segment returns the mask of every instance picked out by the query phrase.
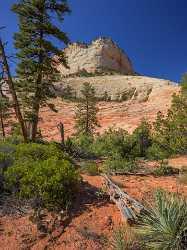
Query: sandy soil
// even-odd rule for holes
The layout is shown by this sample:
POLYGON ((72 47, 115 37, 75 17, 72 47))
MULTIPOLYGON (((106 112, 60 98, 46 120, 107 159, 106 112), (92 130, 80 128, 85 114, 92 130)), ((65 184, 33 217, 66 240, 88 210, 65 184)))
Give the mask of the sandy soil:
MULTIPOLYGON (((79 192, 79 194, 69 215, 59 222, 58 227, 49 234, 44 236, 39 232, 36 225, 29 220, 29 215, 20 217, 10 216, 4 216, 0 218, 0 249, 5 250, 18 250, 23 249, 42 250, 46 249, 65 250, 110 250, 110 243, 114 230, 123 222, 120 213, 115 205, 110 202, 107 198, 101 199, 98 194, 103 186, 103 178, 100 176, 91 176, 83 175, 83 183, 79 192)), ((118 183, 119 183, 122 188, 133 197, 143 203, 149 203, 153 201, 153 194, 157 188, 163 188, 166 190, 173 192, 177 192, 187 197, 187 186, 180 184, 175 176, 168 177, 138 176, 116 176, 112 179, 118 183)), ((187 165, 187 158, 181 156, 170 161, 173 166, 178 167, 185 164, 187 165)), ((148 167, 154 166, 151 162, 148 167)), ((50 223, 50 218, 48 220, 50 223)))

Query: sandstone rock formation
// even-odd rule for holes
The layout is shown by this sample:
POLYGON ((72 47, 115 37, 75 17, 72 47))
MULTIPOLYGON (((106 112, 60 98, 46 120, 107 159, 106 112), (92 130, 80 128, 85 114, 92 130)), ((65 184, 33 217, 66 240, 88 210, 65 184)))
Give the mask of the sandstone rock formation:
POLYGON ((74 43, 69 45, 64 51, 68 63, 69 69, 66 68, 61 64, 57 67, 61 74, 64 76, 75 74, 82 71, 85 71, 89 73, 101 72, 105 72, 112 71, 127 75, 131 75, 135 73, 134 72, 132 65, 128 57, 111 39, 107 38, 99 38, 90 44, 80 43, 74 43))
MULTIPOLYGON (((120 102, 105 102, 103 101, 98 103, 99 112, 98 117, 101 127, 98 128, 97 132, 102 133, 107 129, 111 127, 127 129, 130 133, 141 123, 141 119, 145 118, 149 121, 153 122, 155 119, 158 111, 162 111, 165 115, 170 106, 173 94, 179 92, 180 88, 179 86, 166 85, 162 87, 153 88, 152 92, 151 92, 147 101, 141 102, 137 100, 131 100, 120 102)), ((58 111, 58 113, 53 112, 47 107, 42 108, 41 113, 40 127, 42 131, 42 135, 49 140, 60 140, 60 134, 57 126, 60 122, 64 123, 66 137, 72 135, 75 131, 75 110, 76 102, 64 101, 60 98, 56 98, 53 102, 58 111)))
POLYGON ((142 76, 133 76, 111 75, 104 75, 106 76, 84 77, 66 78, 56 85, 57 94, 62 96, 67 88, 71 89, 73 97, 80 98, 81 96, 81 90, 83 83, 87 82, 91 83, 94 87, 96 92, 96 96, 101 100, 121 101, 134 100, 138 100, 139 102, 143 102, 148 100, 151 93, 156 92, 160 89, 166 88, 170 86, 175 89, 176 84, 168 80, 161 79, 142 76))

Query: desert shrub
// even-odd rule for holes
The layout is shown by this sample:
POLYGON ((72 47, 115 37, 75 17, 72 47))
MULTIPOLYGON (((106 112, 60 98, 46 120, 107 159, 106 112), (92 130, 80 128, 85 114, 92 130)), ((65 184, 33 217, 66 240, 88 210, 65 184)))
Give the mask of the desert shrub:
POLYGON ((79 178, 77 173, 74 167, 71 162, 66 159, 58 159, 58 157, 52 157, 45 160, 36 161, 31 161, 29 158, 23 161, 19 160, 14 163, 12 167, 8 168, 5 174, 6 180, 6 185, 7 189, 11 191, 16 193, 20 198, 31 199, 37 199, 41 201, 41 206, 49 208, 57 208, 61 207, 65 208, 70 205, 73 197, 76 192, 77 187, 79 178))
POLYGON ((133 157, 146 157, 149 148, 152 144, 151 126, 145 119, 143 119, 140 124, 134 131, 131 137, 131 143, 132 147, 131 154, 133 157))
POLYGON ((51 207, 66 206, 71 201, 76 185, 79 181, 78 174, 75 169, 71 158, 61 150, 60 146, 54 143, 46 144, 29 143, 27 144, 22 143, 18 145, 14 144, 0 142, 0 178, 1 186, 8 192, 17 194, 21 198, 37 200, 37 199, 41 201, 41 206, 51 207))
POLYGON ((135 129, 135 130, 131 136, 126 130, 120 129, 113 129, 111 128, 99 137, 96 138, 92 147, 93 150, 97 155, 102 156, 116 157, 130 159, 134 159, 137 157, 146 157, 148 149, 152 144, 151 131, 150 125, 144 120, 143 119, 139 127, 135 129))
POLYGON ((139 225, 137 231, 142 238, 149 250, 150 249, 155 249, 178 250, 187 249, 187 205, 186 200, 177 196, 176 194, 167 193, 161 190, 156 192, 155 199, 155 206, 149 208, 145 211, 139 216, 139 225))
POLYGON ((104 164, 103 169, 104 172, 124 172, 122 173, 129 172, 134 172, 136 171, 138 167, 135 161, 130 161, 126 159, 122 158, 118 158, 114 159, 109 158, 104 164))
POLYGON ((111 244, 113 250, 135 250, 146 249, 142 247, 144 246, 138 241, 138 240, 137 236, 135 232, 132 228, 127 225, 125 225, 118 228, 118 229, 114 231, 113 236, 113 238, 111 244))
POLYGON ((156 168, 153 172, 154 175, 157 176, 169 176, 175 174, 179 172, 178 170, 173 168, 170 166, 169 166, 167 161, 162 161, 160 164, 160 166, 156 168))
POLYGON ((85 173, 92 176, 98 175, 99 173, 98 165, 94 162, 92 161, 87 161, 89 162, 84 162, 81 167, 81 172, 85 173))
POLYGON ((85 134, 80 134, 73 137, 67 139, 65 143, 67 152, 71 155, 75 157, 86 158, 94 158, 95 156, 95 154, 92 149, 92 146, 94 139, 93 137, 85 134))
POLYGON ((92 146, 92 149, 96 155, 101 156, 107 156, 111 157, 118 156, 122 157, 127 155, 126 154, 129 150, 130 147, 129 142, 128 132, 122 129, 113 129, 111 128, 108 130, 100 136, 96 138, 92 146))
POLYGON ((40 144, 34 143, 24 144, 24 143, 16 146, 16 150, 14 155, 15 159, 15 161, 19 160, 20 161, 28 160, 37 161, 41 161, 46 160, 52 157, 57 157, 55 158, 60 159, 69 158, 62 150, 58 145, 54 143, 46 144, 40 144))
POLYGON ((180 171, 179 180, 179 182, 183 184, 187 184, 187 166, 183 166, 180 171))
POLYGON ((167 159, 171 154, 172 153, 168 150, 164 148, 156 143, 153 143, 147 150, 147 158, 149 159, 156 160, 160 160, 167 159))

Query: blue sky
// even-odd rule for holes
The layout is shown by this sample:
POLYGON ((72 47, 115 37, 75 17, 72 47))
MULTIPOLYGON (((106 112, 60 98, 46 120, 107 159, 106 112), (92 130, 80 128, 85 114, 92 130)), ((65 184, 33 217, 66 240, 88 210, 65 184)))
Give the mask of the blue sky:
MULTIPOLYGON (((66 17, 64 24, 62 25, 62 29, 68 33, 72 42, 77 41, 89 42, 99 36, 107 36, 112 38, 128 55, 132 61, 135 70, 141 74, 179 81, 181 76, 187 69, 187 1, 185 0, 97 0, 69 0, 72 13, 66 17)), ((13 46, 13 33, 18 30, 17 20, 15 14, 10 11, 11 6, 17 0, 2 0, 0 7, 0 26, 6 26, 6 30, 1 32, 3 39, 8 41, 7 52, 10 54, 15 52, 13 46)), ((15 66, 12 62, 11 66, 13 70, 15 66)))

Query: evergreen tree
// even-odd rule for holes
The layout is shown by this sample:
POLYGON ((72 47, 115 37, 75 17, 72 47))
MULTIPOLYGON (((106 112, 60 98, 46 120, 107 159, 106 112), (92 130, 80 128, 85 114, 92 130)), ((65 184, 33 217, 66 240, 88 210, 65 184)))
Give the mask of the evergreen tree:
POLYGON ((173 96, 171 108, 168 111, 167 115, 165 117, 162 113, 158 113, 156 121, 154 125, 155 130, 154 135, 154 141, 161 147, 159 148, 163 149, 171 154, 174 153, 186 153, 187 151, 187 74, 185 74, 182 78, 181 90, 179 94, 174 94, 173 96))
POLYGON ((89 83, 84 83, 82 88, 81 91, 82 96, 81 101, 77 104, 76 109, 76 127, 78 134, 93 135, 94 132, 96 127, 100 126, 99 125, 96 115, 97 115, 98 109, 96 106, 96 102, 95 91, 94 87, 89 83))
POLYGON ((12 10, 19 16, 19 32, 15 34, 15 46, 18 50, 17 56, 20 61, 17 68, 17 72, 19 79, 17 86, 19 88, 20 96, 23 106, 24 117, 27 121, 31 130, 30 133, 30 139, 35 140, 37 132, 39 117, 39 110, 42 105, 48 105, 48 101, 53 95, 51 90, 53 87, 53 83, 55 80, 57 71, 55 66, 57 62, 57 60, 67 66, 63 51, 53 44, 52 40, 56 39, 64 44, 68 44, 69 40, 66 34, 58 27, 58 23, 62 23, 64 19, 64 15, 70 11, 66 1, 64 0, 19 0, 19 3, 13 5, 12 10))

